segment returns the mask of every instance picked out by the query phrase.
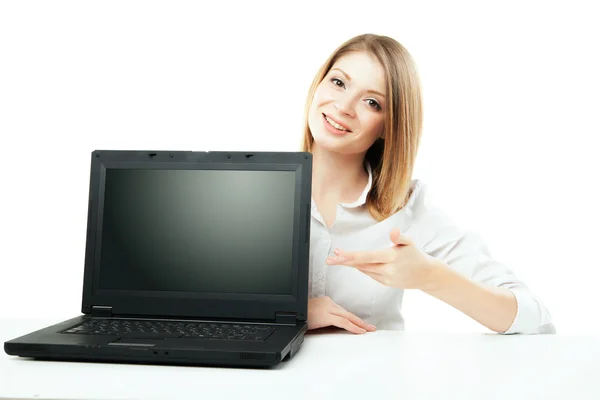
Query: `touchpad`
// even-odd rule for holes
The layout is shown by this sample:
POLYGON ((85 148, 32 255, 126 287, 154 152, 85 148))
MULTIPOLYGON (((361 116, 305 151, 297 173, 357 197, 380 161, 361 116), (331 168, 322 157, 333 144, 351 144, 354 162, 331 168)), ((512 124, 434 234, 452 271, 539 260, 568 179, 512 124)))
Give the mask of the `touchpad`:
POLYGON ((108 344, 114 346, 129 346, 148 347, 152 347, 160 344, 164 344, 164 340, 148 339, 125 338, 121 338, 108 344))

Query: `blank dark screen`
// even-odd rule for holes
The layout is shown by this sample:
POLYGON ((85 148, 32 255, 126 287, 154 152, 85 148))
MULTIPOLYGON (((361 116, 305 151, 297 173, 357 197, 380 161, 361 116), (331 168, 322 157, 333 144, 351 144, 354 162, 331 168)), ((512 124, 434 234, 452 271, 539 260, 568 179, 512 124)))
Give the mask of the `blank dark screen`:
POLYGON ((107 169, 106 173, 101 243, 100 284, 102 289, 260 294, 292 294, 292 268, 295 180, 295 171, 260 171, 107 169))

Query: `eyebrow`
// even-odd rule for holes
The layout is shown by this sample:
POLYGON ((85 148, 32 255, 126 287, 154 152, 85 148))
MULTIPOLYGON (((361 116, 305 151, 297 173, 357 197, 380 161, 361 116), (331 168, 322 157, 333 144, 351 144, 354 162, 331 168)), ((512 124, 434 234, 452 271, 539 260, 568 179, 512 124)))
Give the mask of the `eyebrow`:
MULTIPOLYGON (((330 70, 336 70, 343 74, 349 82, 350 81, 352 80, 350 76, 345 72, 342 70, 338 68, 333 68, 330 70)), ((373 90, 368 90, 367 93, 370 93, 378 95, 385 99, 385 95, 377 91, 373 90)))

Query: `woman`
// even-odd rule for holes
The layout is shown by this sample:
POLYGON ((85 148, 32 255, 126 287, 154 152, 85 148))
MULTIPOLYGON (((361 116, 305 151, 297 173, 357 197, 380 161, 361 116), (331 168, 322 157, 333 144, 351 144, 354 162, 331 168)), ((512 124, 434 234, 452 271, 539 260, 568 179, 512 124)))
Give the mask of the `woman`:
POLYGON ((306 121, 303 149, 313 154, 312 210, 308 318, 309 329, 336 326, 354 333, 363 333, 377 329, 404 329, 401 307, 404 289, 419 289, 456 308, 493 331, 500 333, 554 333, 555 329, 545 305, 508 269, 492 259, 485 245, 475 234, 461 231, 439 210, 428 204, 425 184, 411 178, 420 140, 422 121, 422 105, 420 80, 412 57, 402 45, 388 37, 368 34, 352 38, 335 50, 318 72, 309 91, 306 107, 306 121))

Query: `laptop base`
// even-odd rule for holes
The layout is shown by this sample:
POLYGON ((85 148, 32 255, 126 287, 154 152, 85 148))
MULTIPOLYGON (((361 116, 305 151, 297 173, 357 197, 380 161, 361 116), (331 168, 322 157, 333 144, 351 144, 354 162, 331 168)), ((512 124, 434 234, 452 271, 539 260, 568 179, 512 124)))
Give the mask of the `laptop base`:
POLYGON ((180 338, 151 339, 121 338, 117 336, 91 335, 75 335, 59 333, 83 321, 89 317, 79 316, 14 339, 5 343, 4 349, 7 354, 36 360, 123 363, 134 364, 180 365, 185 366, 269 368, 292 358, 301 347, 307 327, 306 322, 291 326, 275 326, 275 332, 264 341, 257 343, 251 343, 246 341, 180 338))

